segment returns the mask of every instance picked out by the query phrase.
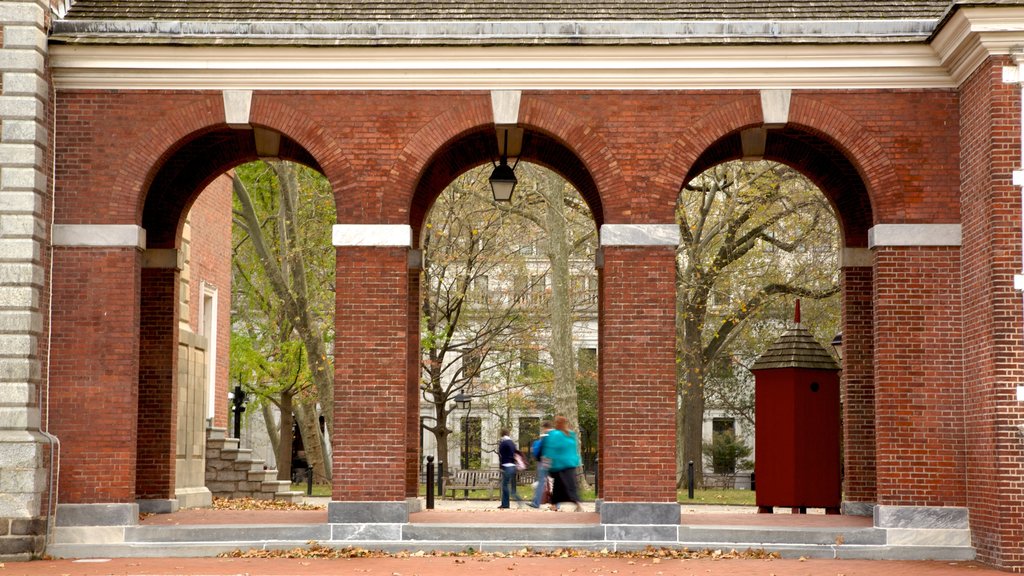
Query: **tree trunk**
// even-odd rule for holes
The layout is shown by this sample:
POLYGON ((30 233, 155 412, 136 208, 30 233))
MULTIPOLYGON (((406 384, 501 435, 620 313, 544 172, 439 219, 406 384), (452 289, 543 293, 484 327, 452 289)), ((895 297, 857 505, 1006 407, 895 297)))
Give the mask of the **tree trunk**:
POLYGON ((684 470, 689 461, 694 461, 694 472, 695 486, 701 486, 703 482, 702 449, 702 438, 704 407, 704 401, 701 323, 696 318, 703 318, 703 313, 695 314, 690 310, 690 316, 683 318, 682 351, 682 405, 680 409, 682 413, 682 452, 684 470))
POLYGON ((315 405, 315 400, 310 399, 298 402, 294 405, 307 462, 313 469, 314 482, 318 484, 329 483, 331 479, 329 470, 327 469, 322 447, 322 437, 320 433, 319 419, 315 405))
MULTIPOLYGON (((261 403, 261 412, 273 454, 275 455, 275 460, 278 460, 280 441, 280 436, 278 430, 278 426, 274 419, 270 401, 265 401, 261 403)), ((280 463, 276 469, 280 470, 280 463)))
POLYGON ((290 388, 281 392, 280 412, 281 432, 281 441, 276 451, 278 466, 278 480, 286 480, 291 481, 292 449, 294 439, 293 434, 293 419, 292 415, 293 407, 293 399, 294 393, 290 388))
MULTIPOLYGON (((549 310, 551 318, 551 336, 550 351, 553 367, 555 410, 568 419, 570 427, 579 434, 579 410, 572 336, 572 303, 569 286, 571 277, 569 262, 571 243, 567 230, 567 220, 565 212, 565 190, 560 180, 548 174, 546 179, 546 227, 548 234, 548 256, 550 263, 551 292, 549 302, 549 310)), ((577 441, 577 451, 582 461, 582 441, 577 441)), ((588 488, 585 478, 579 488, 584 489, 588 488)))

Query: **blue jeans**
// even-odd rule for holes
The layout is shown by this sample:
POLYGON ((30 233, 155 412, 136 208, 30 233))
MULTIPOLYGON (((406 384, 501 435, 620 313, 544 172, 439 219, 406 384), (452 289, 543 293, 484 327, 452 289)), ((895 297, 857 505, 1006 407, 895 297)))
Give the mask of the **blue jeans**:
POLYGON ((518 502, 523 501, 516 491, 516 468, 513 466, 501 466, 502 473, 501 486, 501 508, 510 508, 510 496, 518 502))
POLYGON ((541 505, 546 486, 548 474, 548 466, 542 462, 538 462, 537 471, 537 483, 534 496, 532 502, 532 506, 536 508, 541 505))

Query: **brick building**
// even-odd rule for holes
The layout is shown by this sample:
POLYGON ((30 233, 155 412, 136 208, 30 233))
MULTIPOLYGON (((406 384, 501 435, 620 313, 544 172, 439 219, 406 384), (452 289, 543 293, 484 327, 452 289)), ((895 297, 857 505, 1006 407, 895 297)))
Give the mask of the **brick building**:
POLYGON ((202 190, 229 168, 264 155, 294 160, 321 170, 334 187, 336 203, 337 311, 335 437, 333 500, 329 519, 400 524, 407 519, 418 464, 418 313, 416 257, 420 227, 432 199, 458 172, 498 158, 497 127, 523 128, 522 158, 552 167, 583 193, 600 228, 601 522, 626 525, 640 513, 653 525, 679 524, 674 483, 674 204, 681 183, 722 160, 757 156, 794 165, 811 178, 833 202, 843 228, 843 369, 845 424, 845 513, 874 513, 875 525, 912 537, 915 527, 968 532, 980 560, 1024 571, 1024 401, 1021 221, 1024 3, 1016 0, 876 0, 813 2, 628 2, 591 6, 457 2, 434 6, 380 2, 293 2, 283 3, 12 0, 0 4, 0 488, 0 556, 39 551, 52 507, 60 523, 131 523, 140 500, 173 500, 179 271, 185 215, 202 190))

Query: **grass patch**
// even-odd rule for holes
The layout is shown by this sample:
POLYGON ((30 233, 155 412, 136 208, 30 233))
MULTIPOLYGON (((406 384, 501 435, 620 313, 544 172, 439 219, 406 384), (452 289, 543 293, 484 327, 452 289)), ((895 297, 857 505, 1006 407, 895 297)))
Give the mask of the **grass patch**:
POLYGON ((688 491, 684 489, 678 492, 678 501, 683 504, 735 505, 747 505, 752 506, 756 505, 756 492, 749 490, 725 489, 711 489, 695 490, 693 499, 688 498, 688 491))
MULTIPOLYGON (((313 484, 312 496, 319 497, 330 497, 332 490, 330 485, 326 484, 313 484)), ((292 483, 291 488, 292 491, 297 491, 307 494, 307 483, 292 483)))

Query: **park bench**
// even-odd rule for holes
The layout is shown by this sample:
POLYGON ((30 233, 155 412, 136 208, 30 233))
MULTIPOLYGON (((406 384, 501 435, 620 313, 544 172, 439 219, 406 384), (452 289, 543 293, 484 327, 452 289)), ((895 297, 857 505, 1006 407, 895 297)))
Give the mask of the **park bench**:
MULTIPOLYGON (((445 493, 451 493, 451 498, 455 498, 456 491, 461 490, 465 493, 463 498, 468 498, 469 490, 488 490, 488 499, 493 499, 496 491, 500 490, 501 472, 497 469, 489 469, 487 470, 456 470, 445 483, 444 489, 445 493)), ((517 471, 516 482, 518 486, 530 487, 536 480, 536 472, 531 470, 517 471)))

